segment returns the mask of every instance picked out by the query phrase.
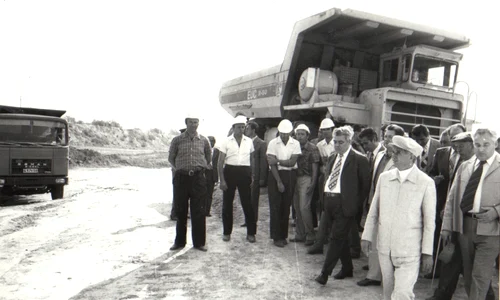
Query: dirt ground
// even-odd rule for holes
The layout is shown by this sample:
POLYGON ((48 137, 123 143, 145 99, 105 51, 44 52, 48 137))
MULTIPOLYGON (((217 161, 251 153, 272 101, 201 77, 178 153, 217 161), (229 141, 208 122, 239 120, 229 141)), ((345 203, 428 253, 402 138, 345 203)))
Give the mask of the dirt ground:
MULTIPOLYGON (((201 252, 188 246, 179 252, 168 251, 175 238, 175 222, 168 220, 171 204, 171 169, 150 169, 124 167, 107 169, 73 169, 70 174, 70 184, 66 189, 65 199, 52 201, 49 195, 9 198, 4 198, 0 208, 0 299, 213 299, 381 299, 381 287, 360 287, 355 284, 367 273, 361 268, 368 263, 366 258, 354 259, 354 277, 342 280, 330 279, 326 286, 319 286, 313 279, 320 272, 324 255, 308 255, 303 244, 290 243, 284 248, 274 247, 269 237, 269 212, 266 194, 261 196, 257 240, 255 244, 246 243, 246 229, 239 226, 243 221, 241 209, 236 198, 234 227, 231 242, 222 242, 221 199, 220 189, 216 191, 211 218, 207 218, 207 253, 201 252)), ((416 299, 424 299, 432 294, 431 281, 421 278, 415 287, 416 299)), ((466 299, 461 282, 454 299, 466 299)), ((293 226, 289 235, 293 238, 293 226)))

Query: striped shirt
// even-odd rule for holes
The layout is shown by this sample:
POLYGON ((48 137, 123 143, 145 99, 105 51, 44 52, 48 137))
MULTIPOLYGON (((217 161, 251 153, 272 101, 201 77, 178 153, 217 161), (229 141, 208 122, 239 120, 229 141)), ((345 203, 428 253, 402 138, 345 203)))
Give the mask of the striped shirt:
POLYGON ((207 168, 211 161, 211 153, 212 151, 208 139, 197 133, 192 139, 186 131, 184 133, 174 138, 171 143, 169 153, 169 161, 175 169, 189 171, 198 168, 207 168))

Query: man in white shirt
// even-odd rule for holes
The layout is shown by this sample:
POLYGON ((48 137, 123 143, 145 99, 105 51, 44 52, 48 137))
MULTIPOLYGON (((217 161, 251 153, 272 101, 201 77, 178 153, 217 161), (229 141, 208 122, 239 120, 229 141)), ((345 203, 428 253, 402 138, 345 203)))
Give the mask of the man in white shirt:
POLYGON ((413 140, 402 136, 394 136, 389 147, 393 147, 393 159, 396 169, 382 173, 379 178, 362 237, 362 248, 364 253, 369 255, 376 237, 380 264, 383 280, 383 295, 385 300, 396 299, 401 300, 414 299, 413 287, 418 278, 420 264, 422 260, 424 272, 428 272, 432 266, 433 241, 434 237, 436 194, 433 180, 415 166, 415 161, 422 152, 422 147, 413 140))
POLYGON ((243 135, 245 128, 246 118, 243 116, 237 116, 233 122, 233 134, 221 143, 218 147, 220 154, 219 153, 218 167, 220 183, 220 187, 223 192, 223 206, 222 210, 223 228, 223 241, 229 242, 233 227, 233 204, 236 188, 238 188, 241 204, 245 217, 245 222, 247 225, 247 240, 251 243, 255 243, 256 225, 256 221, 251 201, 251 189, 254 173, 254 149, 253 142, 250 138, 243 135))
POLYGON ((441 235, 445 247, 450 241, 452 232, 458 232, 458 242, 462 254, 465 288, 470 299, 485 299, 493 273, 492 265, 500 250, 500 226, 499 222, 500 208, 500 194, 499 190, 500 174, 500 155, 495 150, 497 143, 497 136, 496 132, 487 128, 478 128, 473 135, 475 157, 463 162, 458 169, 450 190, 445 208, 441 235))
POLYGON ((293 125, 288 119, 283 119, 278 126, 279 136, 270 141, 267 150, 268 161, 270 168, 270 173, 268 176, 268 192, 270 212, 270 229, 271 237, 274 241, 274 245, 278 247, 284 247, 287 243, 289 217, 291 204, 295 188, 297 172, 297 160, 301 152, 300 144, 297 140, 293 139, 290 135, 293 130, 293 125))

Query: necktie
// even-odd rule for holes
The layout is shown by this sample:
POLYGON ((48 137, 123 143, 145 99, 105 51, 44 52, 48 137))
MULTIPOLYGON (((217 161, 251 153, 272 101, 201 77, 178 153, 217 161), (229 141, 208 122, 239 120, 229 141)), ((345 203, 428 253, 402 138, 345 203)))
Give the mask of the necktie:
POLYGON ((335 187, 339 177, 340 173, 340 166, 341 168, 343 154, 338 154, 338 160, 334 167, 334 169, 330 176, 328 187, 331 191, 335 187))
POLYGON ((474 200, 478 185, 480 181, 483 169, 483 166, 486 161, 480 161, 479 164, 478 168, 473 172, 468 182, 464 192, 460 206, 463 213, 465 213, 471 210, 473 206, 474 200))
POLYGON ((424 149, 422 153, 422 156, 420 164, 421 169, 424 170, 426 168, 427 164, 427 157, 428 159, 426 149, 424 149))
POLYGON ((367 152, 367 157, 369 162, 369 166, 372 167, 373 163, 373 153, 371 152, 367 152))

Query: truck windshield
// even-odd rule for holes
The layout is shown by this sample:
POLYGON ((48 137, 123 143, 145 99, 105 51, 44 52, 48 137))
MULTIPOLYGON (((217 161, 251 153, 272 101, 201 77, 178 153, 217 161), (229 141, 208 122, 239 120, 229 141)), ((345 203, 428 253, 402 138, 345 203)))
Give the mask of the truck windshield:
POLYGON ((453 86, 455 79, 457 68, 457 63, 448 61, 441 60, 434 58, 427 57, 419 55, 416 55, 414 60, 411 79, 414 82, 421 83, 450 88, 453 86))
POLYGON ((2 118, 0 121, 0 144, 18 144, 41 145, 67 145, 68 143, 67 125, 64 123, 50 120, 16 119, 2 118))

